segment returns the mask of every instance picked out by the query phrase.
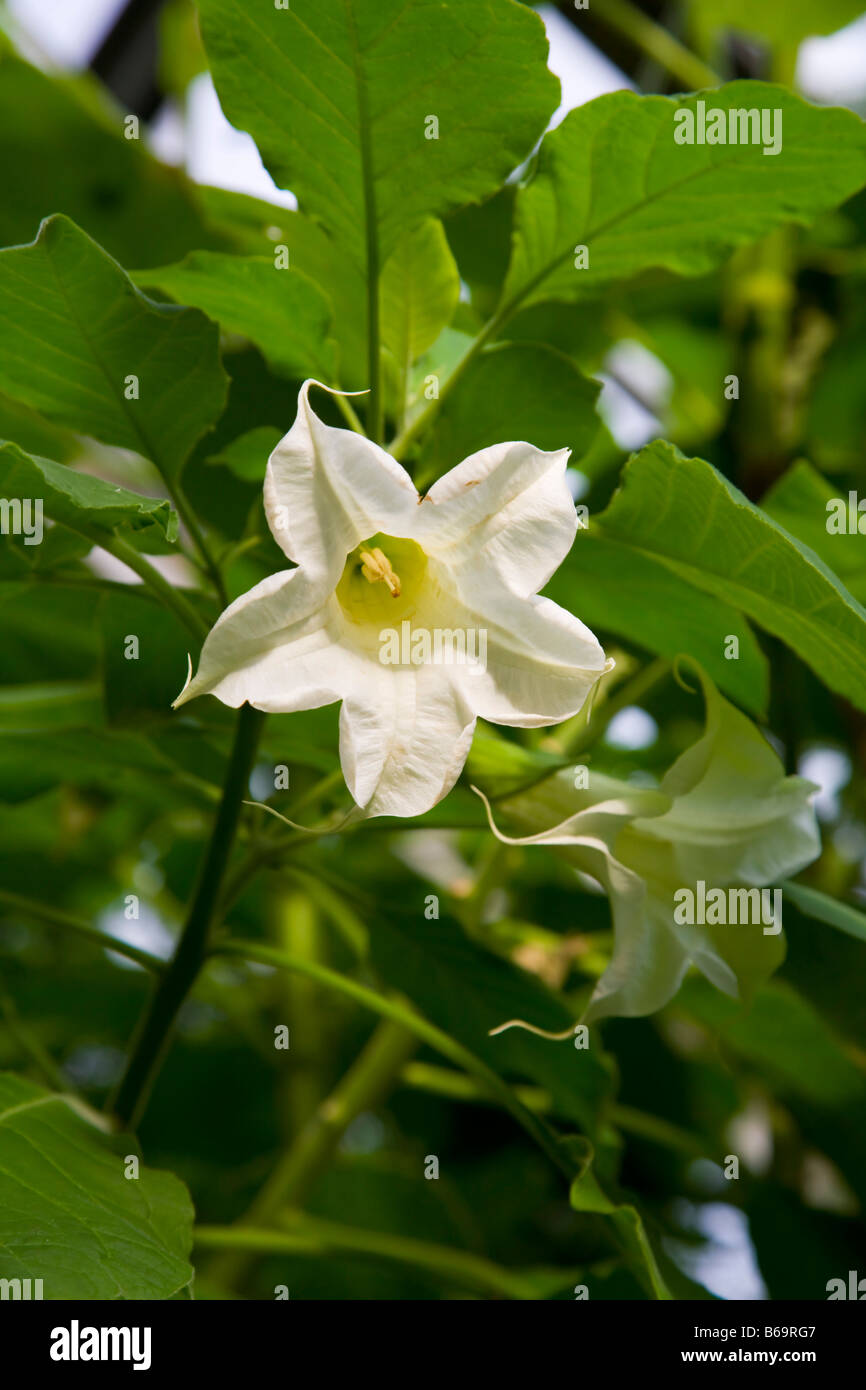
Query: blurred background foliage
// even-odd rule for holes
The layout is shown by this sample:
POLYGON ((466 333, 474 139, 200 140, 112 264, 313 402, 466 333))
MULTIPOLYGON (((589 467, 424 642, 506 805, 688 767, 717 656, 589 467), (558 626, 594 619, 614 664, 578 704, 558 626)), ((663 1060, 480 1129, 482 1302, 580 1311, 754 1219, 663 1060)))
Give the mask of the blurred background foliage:
MULTIPOLYGON (((864 939, 816 919, 807 899, 785 901, 786 962, 747 1010, 694 976, 658 1016, 599 1024, 588 1053, 521 1032, 488 1039, 487 1029, 514 1015, 565 1028, 606 964, 611 940, 607 900, 554 855, 495 844, 466 784, 411 827, 385 820, 330 834, 330 811, 346 805, 337 760, 337 709, 268 718, 251 794, 323 833, 291 835, 261 812, 248 813, 230 875, 229 932, 410 1004, 514 1087, 528 1111, 593 1141, 596 1169, 622 1202, 637 1203, 666 1284, 676 1297, 823 1298, 826 1282, 862 1264, 866 1161, 864 939), (290 769, 289 790, 273 793, 275 766, 290 769), (729 1154, 742 1156, 738 1182, 722 1175, 729 1154), (424 917, 429 894, 439 896, 439 919, 424 917)), ((293 1298, 386 1299, 497 1295, 496 1270, 515 1272, 508 1296, 623 1298, 649 1297, 646 1269, 604 1215, 570 1207, 561 1173, 476 1077, 417 1037, 407 1038, 329 982, 226 954, 210 963, 186 1005, 139 1134, 148 1165, 176 1173, 189 1187, 201 1227, 196 1297, 269 1297, 284 1284, 293 1298), (301 1214, 285 1221, 280 1252, 211 1250, 207 1232, 240 1219, 346 1074, 371 1047, 389 1049, 391 1085, 349 1104, 317 1163, 291 1186, 301 1214), (290 1028, 290 1050, 274 1049, 278 1026, 290 1028), (435 1154, 439 1180, 423 1176, 435 1154)), ((56 530, 34 551, 7 537, 0 553, 0 1068, 103 1106, 116 1082, 149 985, 145 968, 69 928, 68 917, 165 959, 176 937, 207 841, 230 743, 233 713, 211 700, 173 715, 191 638, 111 554, 56 530), (143 660, 124 661, 122 639, 138 633, 143 660)), ((593 292, 580 303, 538 302, 514 315, 493 381, 469 381, 415 459, 416 476, 431 478, 493 435, 573 448, 574 489, 593 515, 609 502, 628 452, 658 434, 704 458, 828 561, 856 599, 866 595, 864 539, 826 536, 823 503, 863 487, 866 344, 866 194, 859 194, 806 230, 784 227, 694 279, 655 270, 593 292), (601 424, 588 430, 581 373, 602 381, 601 424), (548 392, 544 425, 531 431, 520 409, 536 389, 548 392), (720 382, 736 373, 741 397, 726 401, 720 382)), ((281 325, 255 324, 213 295, 207 256, 183 264, 200 288, 156 272, 195 252, 264 258, 283 240, 311 276, 296 305, 324 355, 338 342, 351 386, 364 384, 363 332, 352 265, 340 265, 254 162, 221 188, 200 179, 184 141, 226 138, 200 123, 206 67, 193 5, 106 6, 87 59, 50 60, 27 4, 5 5, 0 47, 1 244, 32 242, 44 216, 65 213, 158 297, 194 303, 219 323, 228 394, 216 424, 195 446, 183 477, 189 507, 217 551, 230 597, 283 563, 261 515, 261 480, 268 449, 291 422, 301 371, 281 325), (144 138, 124 139, 123 117, 138 112, 144 138), (337 310, 319 321, 318 279, 337 310)), ((662 94, 699 85, 700 72, 801 83, 810 43, 845 26, 865 72, 866 26, 859 3, 594 3, 541 7, 572 105, 622 84, 662 94)), ((866 717, 772 636, 753 638, 753 682, 728 689, 768 729, 788 768, 817 781, 825 850, 800 881, 852 908, 864 902, 866 717)), ((642 581, 584 553, 580 542, 548 592, 586 619, 619 662, 600 702, 591 765, 619 777, 656 778, 700 732, 698 703, 670 677, 671 638, 641 603, 642 581)), ((462 291, 447 330, 416 346, 408 421, 429 371, 445 371, 495 306, 506 273, 514 212, 513 183, 489 200, 446 217, 440 257, 455 259, 462 291)), ((153 497, 165 494, 154 465, 133 450, 103 444, 0 392, 0 434, 29 451, 153 497)), ((499 734, 550 766, 568 763, 567 731, 499 734)), ((175 541, 139 543, 173 584, 190 584, 196 572, 175 541)), ((210 624, 220 604, 201 593, 193 607, 210 624)), ((866 110, 866 83, 837 100, 866 110)))

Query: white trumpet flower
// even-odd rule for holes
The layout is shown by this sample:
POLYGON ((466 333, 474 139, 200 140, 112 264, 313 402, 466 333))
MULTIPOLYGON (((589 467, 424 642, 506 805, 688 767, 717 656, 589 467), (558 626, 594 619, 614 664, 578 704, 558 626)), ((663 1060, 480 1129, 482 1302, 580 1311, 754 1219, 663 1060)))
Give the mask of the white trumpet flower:
POLYGON ((323 423, 309 404, 310 380, 301 388, 296 422, 269 457, 264 488, 264 507, 273 538, 297 567, 272 574, 226 608, 207 637, 195 677, 189 680, 175 705, 209 692, 231 707, 248 704, 276 714, 341 702, 340 757, 349 791, 368 815, 413 816, 427 811, 450 790, 465 763, 477 717, 508 726, 535 727, 559 722, 579 711, 607 664, 594 634, 572 614, 538 594, 573 544, 577 517, 564 475, 569 450, 545 452, 523 442, 497 444, 469 456, 420 497, 406 471, 385 451, 359 434, 323 423))
POLYGON ((633 1016, 656 1012, 675 995, 690 965, 696 966, 720 991, 744 999, 779 966, 785 953, 778 925, 769 932, 763 920, 750 926, 681 923, 675 910, 678 892, 705 880, 716 888, 738 885, 761 887, 794 875, 820 855, 820 833, 811 799, 817 788, 801 777, 787 776, 777 755, 750 720, 725 699, 695 662, 706 704, 705 734, 676 760, 656 791, 592 772, 590 790, 574 791, 570 769, 500 803, 502 811, 529 835, 510 837, 495 825, 489 803, 482 793, 494 833, 507 844, 555 846, 574 866, 599 881, 610 897, 614 932, 614 953, 581 1019, 586 1022, 610 1015, 633 1016))

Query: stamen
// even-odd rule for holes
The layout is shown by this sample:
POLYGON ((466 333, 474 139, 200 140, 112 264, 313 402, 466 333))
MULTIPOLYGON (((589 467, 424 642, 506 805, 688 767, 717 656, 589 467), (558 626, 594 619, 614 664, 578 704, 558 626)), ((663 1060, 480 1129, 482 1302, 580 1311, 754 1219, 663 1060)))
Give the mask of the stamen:
POLYGON ((401 595, 400 577, 394 572, 388 559, 381 549, 377 547, 370 551, 362 549, 359 553, 362 564, 362 573, 369 583, 384 582, 395 599, 401 595))

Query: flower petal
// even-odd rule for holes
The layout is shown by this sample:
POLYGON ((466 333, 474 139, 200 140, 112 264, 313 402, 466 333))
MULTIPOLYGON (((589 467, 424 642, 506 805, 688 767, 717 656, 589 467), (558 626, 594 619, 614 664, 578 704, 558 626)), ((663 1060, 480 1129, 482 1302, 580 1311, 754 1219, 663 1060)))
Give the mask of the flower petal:
POLYGON ((670 812, 639 828, 657 840, 665 840, 675 845, 677 880, 685 886, 701 878, 715 886, 736 882, 764 885, 795 874, 820 854, 820 833, 810 798, 815 786, 799 777, 786 776, 779 757, 751 721, 724 698, 697 664, 692 662, 701 681, 706 707, 706 733, 680 756, 663 779, 662 788, 674 800, 670 812))
POLYGON ((309 388, 317 382, 307 380, 300 391, 296 421, 269 457, 264 488, 264 503, 268 522, 277 543, 289 558, 304 567, 309 577, 335 586, 349 552, 376 533, 409 535, 408 527, 414 524, 419 494, 405 470, 379 446, 351 430, 332 427, 319 419, 309 402, 309 388))
POLYGON ((604 653, 593 633, 573 615, 544 597, 516 598, 504 590, 492 591, 482 583, 473 603, 466 594, 460 595, 463 611, 450 625, 462 624, 486 633, 486 667, 466 665, 455 669, 465 697, 477 714, 490 722, 519 727, 537 727, 562 721, 579 711, 607 665, 604 653))
MULTIPOLYGON (((638 811, 653 814, 664 808, 668 800, 657 792, 600 776, 598 783, 604 800, 582 808, 557 825, 520 838, 507 837, 495 825, 488 800, 481 794, 494 835, 507 844, 556 846, 571 865, 598 880, 608 893, 614 930, 614 949, 610 962, 594 990, 581 1021, 588 1022, 611 1015, 640 1016, 661 1008, 676 992, 689 965, 689 956, 675 936, 656 919, 644 880, 614 856, 613 847, 621 830, 638 811)), ((503 807, 522 821, 533 825, 567 799, 574 800, 567 775, 560 775, 504 802, 503 807)), ((585 804, 585 794, 577 798, 585 804)))
POLYGON ((442 667, 383 667, 374 657, 367 662, 366 682, 355 686, 345 698, 341 714, 340 753, 344 776, 355 801, 366 808, 368 815, 416 816, 425 813, 451 789, 464 765, 474 730, 476 717, 442 667))
POLYGON ((417 540, 456 569, 467 561, 473 566, 491 566, 502 585, 523 598, 541 589, 569 551, 576 532, 576 511, 564 476, 569 450, 546 452, 521 441, 493 445, 468 457, 432 486, 419 509, 417 540))
POLYGON ((208 692, 235 708, 246 702, 269 712, 287 712, 320 706, 338 700, 354 679, 354 655, 338 646, 339 619, 333 597, 319 584, 312 583, 303 571, 296 569, 271 575, 232 603, 220 616, 204 643, 197 673, 175 702, 175 706, 208 692))

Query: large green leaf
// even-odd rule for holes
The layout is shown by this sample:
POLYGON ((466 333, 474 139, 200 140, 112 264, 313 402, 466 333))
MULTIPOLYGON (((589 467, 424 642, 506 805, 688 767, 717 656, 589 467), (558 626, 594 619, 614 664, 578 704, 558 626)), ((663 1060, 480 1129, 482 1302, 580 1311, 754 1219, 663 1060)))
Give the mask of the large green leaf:
POLYGON ((504 344, 480 355, 468 369, 458 389, 445 400, 423 455, 424 480, 449 468, 474 451, 507 440, 525 440, 543 449, 571 448, 576 463, 588 448, 600 425, 594 406, 601 386, 585 376, 569 358, 541 344, 504 344))
POLYGON ((655 557, 629 550, 599 535, 592 515, 587 529, 579 531, 569 556, 552 578, 544 592, 574 612, 595 631, 612 633, 640 647, 672 660, 683 651, 692 654, 725 692, 755 714, 766 714, 769 695, 769 665, 748 623, 734 607, 707 593, 686 585, 655 557), (739 656, 736 660, 725 658, 726 638, 736 636, 739 656))
POLYGON ((129 594, 118 589, 104 597, 100 613, 100 629, 103 640, 103 670, 106 717, 111 724, 130 724, 140 729, 150 720, 172 717, 171 705, 186 679, 190 637, 174 615, 155 605, 142 601, 134 592, 129 594))
POLYGON ((553 298, 571 299, 596 289, 600 283, 628 277, 655 266, 694 276, 716 267, 733 247, 759 238, 781 223, 812 221, 820 212, 838 205, 866 183, 866 126, 849 111, 812 107, 778 85, 737 81, 712 91, 679 99, 615 92, 576 108, 543 142, 534 176, 517 197, 515 246, 504 293, 505 306, 553 298), (759 144, 675 144, 675 113, 684 109, 695 112, 699 99, 709 109, 781 111, 782 149, 768 157, 759 144), (589 267, 575 268, 575 247, 588 246, 589 267))
POLYGON ((0 1276, 9 1279, 42 1279, 44 1299, 167 1299, 190 1282, 193 1272, 189 1262, 193 1208, 185 1187, 174 1175, 140 1167, 138 1177, 125 1177, 125 1156, 135 1152, 134 1140, 111 1141, 76 1110, 68 1097, 43 1090, 30 1082, 7 1074, 0 1077, 0 1276))
POLYGON ((203 251, 192 253, 178 264, 135 273, 138 285, 159 289, 180 304, 195 306, 228 330, 252 340, 275 371, 299 380, 312 375, 330 384, 334 380, 335 346, 331 340, 331 309, 323 293, 309 278, 290 267, 277 269, 274 256, 242 257, 203 251))
POLYGON ((178 259, 194 247, 221 247, 233 244, 233 236, 208 229, 195 186, 177 169, 171 168, 149 154, 145 140, 124 138, 125 111, 112 104, 104 87, 90 75, 52 76, 27 63, 8 49, 4 36, 0 33, 0 164, 4 171, 3 197, 0 201, 0 246, 30 241, 43 218, 59 212, 70 216, 112 254, 126 264, 143 265, 178 259))
POLYGON ((545 66, 547 47, 542 23, 530 10, 509 0, 308 0, 292 0, 291 9, 276 9, 272 0, 200 0, 203 34, 220 100, 231 123, 251 134, 277 184, 295 191, 303 211, 319 220, 343 245, 347 255, 360 260, 372 244, 382 265, 403 231, 431 214, 439 214, 490 195, 530 150, 558 102, 558 83, 545 66), (430 116, 438 120, 438 138, 430 138, 430 116))
POLYGON ((167 478, 177 474, 194 444, 220 415, 225 400, 227 380, 219 361, 217 328, 196 310, 154 303, 138 292, 121 268, 76 225, 61 215, 45 221, 34 244, 0 251, 0 388, 52 419, 108 443, 132 449, 151 459, 167 478))
POLYGON ((384 267, 382 279, 382 340, 393 357, 399 373, 404 377, 412 363, 434 343, 439 334, 450 322, 459 299, 460 277, 441 223, 433 219, 428 219, 401 240, 384 267))
POLYGON ((45 516, 72 529, 92 536, 94 531, 123 529, 134 532, 142 541, 150 531, 172 542, 177 534, 177 517, 168 500, 146 497, 50 460, 33 457, 11 442, 0 446, 0 491, 6 499, 42 499, 45 516))
POLYGON ((668 443, 654 442, 632 457, 624 470, 622 486, 596 522, 602 535, 629 554, 657 559, 681 579, 737 608, 789 645, 830 688, 866 710, 866 612, 816 554, 757 508, 710 464, 700 459, 687 459, 668 443))

